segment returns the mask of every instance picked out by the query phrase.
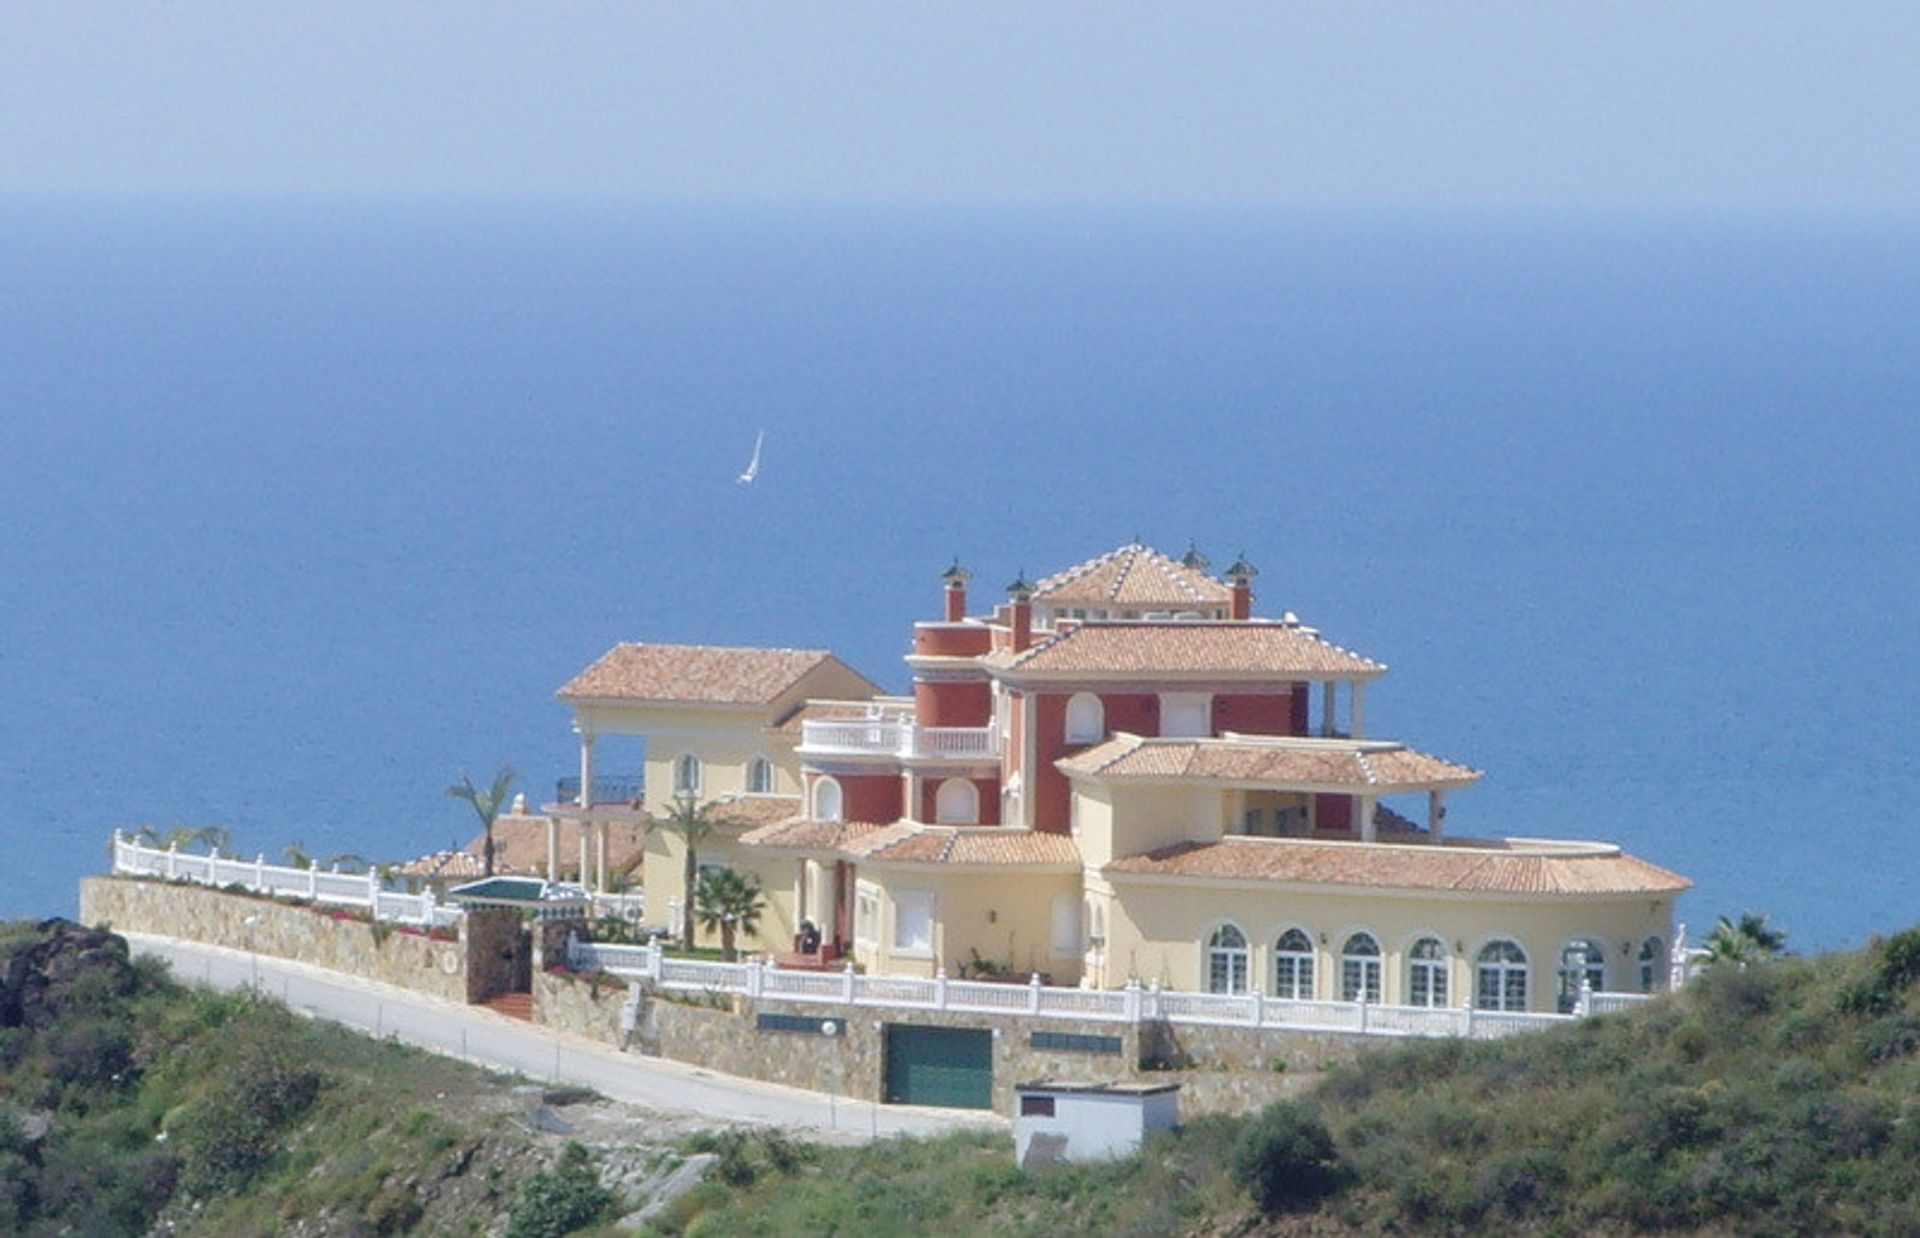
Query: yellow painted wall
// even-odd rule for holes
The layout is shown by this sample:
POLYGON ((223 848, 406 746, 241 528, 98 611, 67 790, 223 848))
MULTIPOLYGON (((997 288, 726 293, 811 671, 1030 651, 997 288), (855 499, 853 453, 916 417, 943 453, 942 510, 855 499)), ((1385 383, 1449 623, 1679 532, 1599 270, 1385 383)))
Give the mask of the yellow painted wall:
POLYGON ((1347 936, 1361 929, 1373 934, 1383 949, 1382 997, 1391 1004, 1408 1001, 1406 953, 1422 935, 1439 936, 1449 951, 1449 1005, 1464 1006, 1471 1000, 1475 958, 1486 942, 1501 936, 1519 943, 1529 962, 1529 1009, 1555 1010, 1559 951, 1570 939, 1592 938, 1606 945, 1607 990, 1638 990, 1638 952, 1645 938, 1657 935, 1665 948, 1672 942, 1672 899, 1638 896, 1589 901, 1564 898, 1531 900, 1509 896, 1396 897, 1377 892, 1349 893, 1236 890, 1119 880, 1089 884, 1090 897, 1107 903, 1106 970, 1094 980, 1111 987, 1133 978, 1184 991, 1205 989, 1204 944, 1218 926, 1231 920, 1247 935, 1252 948, 1251 975, 1264 991, 1272 992, 1272 944, 1288 927, 1301 926, 1316 943, 1316 997, 1326 1001, 1340 998, 1340 952, 1347 936))
POLYGON ((1074 786, 1074 816, 1082 858, 1090 865, 1103 865, 1114 858, 1138 854, 1187 840, 1207 841, 1220 839, 1225 811, 1223 791, 1203 786, 1148 786, 1078 782, 1074 786))
POLYGON ((856 944, 856 960, 877 974, 931 976, 943 966, 951 978, 959 978, 963 966, 971 967, 976 950, 981 959, 1021 973, 1036 971, 1049 975, 1054 983, 1072 985, 1079 981, 1081 961, 1079 953, 1052 953, 1052 905, 1056 894, 1078 900, 1078 874, 941 873, 861 867, 857 879, 881 891, 878 942, 856 944), (893 950, 896 892, 931 891, 934 895, 933 951, 926 955, 903 955, 893 950))
MULTIPOLYGON (((576 717, 602 735, 640 735, 646 738, 644 773, 647 805, 659 810, 673 797, 673 762, 685 752, 702 760, 701 800, 711 800, 745 793, 748 762, 758 756, 767 758, 774 766, 773 794, 798 795, 801 791, 798 761, 793 752, 798 736, 769 729, 773 717, 758 711, 739 711, 598 706, 577 708, 576 717)), ((606 776, 629 776, 637 771, 609 763, 603 752, 596 752, 596 774, 606 776)))
MULTIPOLYGON (((789 950, 795 933, 793 861, 766 857, 743 847, 735 841, 738 831, 722 831, 708 838, 697 849, 696 860, 702 866, 718 862, 757 876, 767 900, 757 934, 740 938, 736 948, 758 952, 789 950)), ((648 923, 667 926, 670 902, 684 902, 685 845, 679 835, 670 829, 656 828, 649 836, 642 867, 648 923)), ((719 933, 697 930, 695 945, 719 947, 719 933)))

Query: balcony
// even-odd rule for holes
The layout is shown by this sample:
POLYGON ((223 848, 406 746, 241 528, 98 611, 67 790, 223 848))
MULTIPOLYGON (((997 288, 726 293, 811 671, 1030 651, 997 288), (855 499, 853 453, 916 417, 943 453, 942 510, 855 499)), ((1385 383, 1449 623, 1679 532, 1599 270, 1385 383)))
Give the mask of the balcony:
POLYGON ((899 759, 932 759, 990 761, 998 758, 993 728, 921 727, 911 722, 858 719, 807 721, 802 724, 802 742, 798 751, 803 756, 881 756, 899 759))
MULTIPOLYGON (((596 776, 593 781, 590 805, 628 806, 642 799, 644 791, 644 779, 639 777, 604 777, 596 776)), ((580 798, 581 780, 577 775, 557 779, 555 802, 562 805, 578 805, 580 798)))

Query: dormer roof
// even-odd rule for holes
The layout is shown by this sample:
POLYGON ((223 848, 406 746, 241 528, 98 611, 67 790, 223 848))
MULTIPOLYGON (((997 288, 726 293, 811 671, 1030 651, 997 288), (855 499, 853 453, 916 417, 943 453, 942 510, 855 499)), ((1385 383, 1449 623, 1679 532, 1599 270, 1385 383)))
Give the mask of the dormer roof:
POLYGON ((1263 621, 1177 622, 1083 624, 1057 633, 1023 652, 1000 651, 983 657, 982 664, 1010 678, 1168 678, 1284 682, 1321 679, 1368 679, 1384 674, 1387 666, 1335 645, 1300 627, 1263 621))
POLYGON ((1184 610, 1199 606, 1225 605, 1231 601, 1231 589, 1205 572, 1144 545, 1131 543, 1044 579, 1033 588, 1033 602, 1058 609, 1064 606, 1105 608, 1120 607, 1149 610, 1184 610))

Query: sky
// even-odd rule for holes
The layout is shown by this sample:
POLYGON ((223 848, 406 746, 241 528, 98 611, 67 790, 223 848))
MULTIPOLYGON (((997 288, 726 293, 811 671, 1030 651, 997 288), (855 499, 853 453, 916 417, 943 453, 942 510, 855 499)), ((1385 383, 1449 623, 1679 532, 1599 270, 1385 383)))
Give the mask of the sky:
POLYGON ((0 7, 0 198, 541 199, 614 203, 895 204, 938 207, 1111 205, 1419 209, 1908 210, 1920 205, 1920 5, 1901 3, 1150 4, 431 4, 339 0, 326 4, 20 2, 0 7))

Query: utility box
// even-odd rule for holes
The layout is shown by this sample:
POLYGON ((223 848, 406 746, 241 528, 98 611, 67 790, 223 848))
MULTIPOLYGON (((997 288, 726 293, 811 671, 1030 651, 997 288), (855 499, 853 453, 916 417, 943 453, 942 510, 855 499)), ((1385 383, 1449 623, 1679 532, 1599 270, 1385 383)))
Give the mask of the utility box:
POLYGON ((1149 1131, 1174 1129, 1178 1123, 1178 1083, 1078 1083, 1043 1081, 1016 1085, 1014 1126, 1016 1162, 1023 1170, 1065 1161, 1094 1161, 1116 1159, 1137 1153, 1149 1131))

